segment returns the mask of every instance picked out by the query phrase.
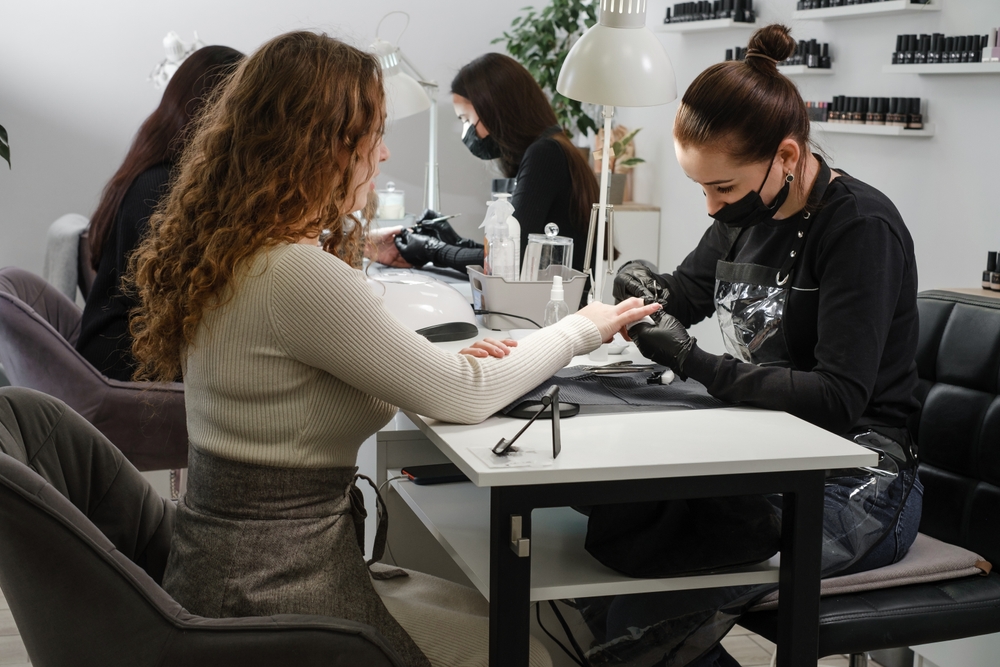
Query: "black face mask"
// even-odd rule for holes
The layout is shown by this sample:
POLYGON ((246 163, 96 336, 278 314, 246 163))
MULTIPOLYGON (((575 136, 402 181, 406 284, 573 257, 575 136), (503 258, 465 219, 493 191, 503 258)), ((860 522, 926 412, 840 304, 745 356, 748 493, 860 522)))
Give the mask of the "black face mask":
POLYGON ((499 146, 491 134, 483 138, 478 137, 475 128, 478 123, 474 124, 466 122, 465 130, 462 139, 463 143, 470 151, 475 156, 484 160, 489 160, 496 159, 501 157, 501 151, 499 146))
POLYGON ((784 185, 778 193, 770 206, 765 205, 759 195, 770 173, 770 168, 758 191, 751 191, 736 202, 725 205, 709 217, 729 226, 739 228, 747 228, 772 219, 774 215, 786 201, 790 191, 790 186, 794 178, 791 173, 786 176, 784 185))

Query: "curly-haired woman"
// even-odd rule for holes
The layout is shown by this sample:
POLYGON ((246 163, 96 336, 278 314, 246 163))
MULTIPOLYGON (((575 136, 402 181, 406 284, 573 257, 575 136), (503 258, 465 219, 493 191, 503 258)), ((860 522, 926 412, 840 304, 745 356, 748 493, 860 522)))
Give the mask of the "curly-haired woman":
MULTIPOLYGON (((132 323, 135 355, 146 378, 170 378, 183 371, 190 439, 188 492, 180 505, 164 586, 189 611, 212 617, 290 613, 324 614, 358 620, 378 629, 408 665, 486 665, 488 627, 485 603, 474 591, 421 574, 379 570, 373 583, 355 536, 351 501, 357 449, 402 406, 445 421, 476 423, 551 375, 574 355, 591 350, 621 327, 659 309, 634 299, 614 307, 596 304, 526 339, 516 349, 484 342, 462 354, 446 354, 398 323, 371 292, 357 267, 364 238, 362 226, 348 214, 370 206, 379 162, 389 157, 381 139, 385 112, 381 74, 375 57, 323 35, 296 31, 270 40, 238 68, 226 89, 206 113, 181 160, 177 180, 163 208, 151 220, 151 231, 132 261, 133 277, 142 305, 132 323), (317 242, 322 230, 331 230, 321 249, 317 242)), ((549 664, 547 655, 537 642, 532 646, 532 664, 549 664)))

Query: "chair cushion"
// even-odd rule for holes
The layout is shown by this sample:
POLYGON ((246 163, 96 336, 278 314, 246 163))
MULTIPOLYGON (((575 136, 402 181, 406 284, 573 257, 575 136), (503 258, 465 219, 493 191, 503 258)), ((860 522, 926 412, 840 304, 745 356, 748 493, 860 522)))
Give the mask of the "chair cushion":
MULTIPOLYGON (((972 636, 1000 632, 1000 575, 994 572, 986 576, 977 576, 821 598, 820 605, 819 656, 855 653, 927 643, 946 641, 972 636)), ((746 613, 739 621, 740 625, 773 641, 777 639, 777 610, 746 613)))
MULTIPOLYGON (((968 576, 988 574, 992 566, 977 554, 919 533, 906 556, 897 563, 873 570, 824 579, 821 583, 821 596, 839 595, 964 577, 968 576)), ((777 608, 779 596, 776 590, 763 598, 751 611, 758 611, 777 608)))

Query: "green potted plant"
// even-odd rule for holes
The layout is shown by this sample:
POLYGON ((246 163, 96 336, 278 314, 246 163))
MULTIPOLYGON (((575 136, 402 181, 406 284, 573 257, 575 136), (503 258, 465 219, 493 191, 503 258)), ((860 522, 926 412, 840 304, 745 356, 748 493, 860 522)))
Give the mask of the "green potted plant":
POLYGON ((523 7, 524 14, 515 17, 509 30, 504 32, 502 37, 494 39, 492 43, 504 43, 507 52, 530 72, 549 98, 561 126, 571 135, 579 133, 585 135, 592 131, 597 132, 597 124, 581 102, 564 97, 555 90, 561 66, 575 41, 590 27, 596 23, 596 3, 591 0, 553 0, 550 4, 538 11, 533 7, 523 7))
MULTIPOLYGON (((623 126, 618 125, 612 129, 611 154, 609 164, 609 203, 615 205, 623 203, 626 198, 627 183, 631 168, 646 161, 635 156, 635 147, 633 141, 636 135, 642 128, 637 129, 630 132, 623 126)), ((603 130, 599 130, 595 142, 597 148, 594 153, 595 171, 599 174, 602 166, 601 162, 603 158, 602 154, 603 138, 603 130)))

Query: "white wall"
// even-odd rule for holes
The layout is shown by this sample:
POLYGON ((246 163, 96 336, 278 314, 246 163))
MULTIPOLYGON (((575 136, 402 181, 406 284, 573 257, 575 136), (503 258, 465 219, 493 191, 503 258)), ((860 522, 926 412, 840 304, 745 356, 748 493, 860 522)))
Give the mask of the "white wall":
MULTIPOLYGON (((189 40, 195 29, 206 43, 222 43, 249 52, 271 36, 290 29, 317 27, 365 46, 383 13, 405 8, 413 17, 401 45, 426 74, 446 87, 457 68, 483 52, 500 48, 489 44, 529 0, 500 0, 470 3, 451 0, 336 2, 313 0, 179 0, 163 2, 53 0, 1 3, 5 37, 0 42, 0 121, 10 132, 14 168, 0 170, 0 266, 16 265, 40 272, 46 226, 64 212, 92 213, 102 187, 118 165, 138 125, 155 106, 160 94, 144 79, 162 56, 160 41, 169 29, 189 40)), ((1000 247, 996 191, 1000 145, 1000 76, 942 76, 882 75, 898 32, 985 33, 988 25, 1000 25, 1000 3, 995 0, 942 0, 944 11, 922 15, 830 22, 792 23, 794 36, 832 42, 835 76, 797 79, 806 99, 831 99, 834 94, 865 96, 920 96, 930 100, 927 120, 937 125, 937 136, 922 140, 832 134, 821 142, 837 166, 883 190, 899 207, 915 238, 922 288, 977 285, 987 249, 1000 247)), ((674 160, 670 130, 677 102, 660 108, 620 110, 622 123, 644 127, 637 140, 639 153, 649 161, 637 170, 636 199, 663 206, 661 265, 670 269, 694 246, 708 221, 699 189, 684 177, 674 160)), ((462 147, 447 94, 441 94, 440 161, 443 209, 464 214, 455 225, 470 236, 482 215, 491 170, 462 147)), ((390 179, 406 190, 411 211, 420 207, 427 135, 426 115, 401 120, 387 138, 394 155, 379 178, 381 186, 390 179)), ((681 92, 703 68, 721 59, 725 48, 745 43, 750 31, 659 36, 674 64, 681 92)), ((789 20, 795 0, 758 0, 763 21, 789 20)), ((667 2, 651 1, 648 25, 661 21, 667 2)), ((383 38, 399 29, 386 22, 383 38)))

